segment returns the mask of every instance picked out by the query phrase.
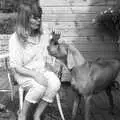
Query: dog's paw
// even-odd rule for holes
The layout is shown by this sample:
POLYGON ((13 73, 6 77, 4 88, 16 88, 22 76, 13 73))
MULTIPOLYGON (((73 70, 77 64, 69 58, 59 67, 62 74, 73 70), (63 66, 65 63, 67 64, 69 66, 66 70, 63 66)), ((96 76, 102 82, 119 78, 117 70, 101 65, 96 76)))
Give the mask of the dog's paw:
POLYGON ((1 104, 0 105, 0 112, 9 112, 9 111, 6 107, 5 105, 1 104))

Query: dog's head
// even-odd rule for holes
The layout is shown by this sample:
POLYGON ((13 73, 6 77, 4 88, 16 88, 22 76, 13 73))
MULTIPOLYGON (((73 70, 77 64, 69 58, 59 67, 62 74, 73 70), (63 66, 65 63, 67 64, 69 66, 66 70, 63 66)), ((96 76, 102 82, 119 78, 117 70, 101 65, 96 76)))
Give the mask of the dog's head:
POLYGON ((59 43, 60 35, 59 33, 52 32, 52 37, 49 43, 49 46, 47 47, 48 51, 48 53, 52 56, 56 57, 58 59, 62 59, 67 55, 67 51, 64 43, 59 43))
POLYGON ((50 41, 49 45, 47 49, 48 49, 48 53, 52 56, 56 57, 58 59, 66 65, 68 65, 66 66, 70 69, 74 67, 74 66, 78 66, 84 63, 85 61, 84 57, 80 54, 80 53, 73 45, 69 45, 64 42, 59 43, 61 42, 59 42, 60 36, 60 34, 56 34, 54 31, 52 34, 52 39, 50 41))

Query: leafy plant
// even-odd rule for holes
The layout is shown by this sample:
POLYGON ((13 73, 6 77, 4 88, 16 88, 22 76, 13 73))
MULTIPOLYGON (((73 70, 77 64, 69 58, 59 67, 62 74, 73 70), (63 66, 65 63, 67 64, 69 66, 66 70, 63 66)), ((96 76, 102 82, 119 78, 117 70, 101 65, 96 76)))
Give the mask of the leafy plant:
POLYGON ((110 8, 104 11, 97 15, 94 22, 96 23, 97 27, 97 32, 98 30, 101 34, 101 32, 108 35, 112 37, 117 37, 117 39, 120 35, 120 8, 118 7, 114 8, 110 8))

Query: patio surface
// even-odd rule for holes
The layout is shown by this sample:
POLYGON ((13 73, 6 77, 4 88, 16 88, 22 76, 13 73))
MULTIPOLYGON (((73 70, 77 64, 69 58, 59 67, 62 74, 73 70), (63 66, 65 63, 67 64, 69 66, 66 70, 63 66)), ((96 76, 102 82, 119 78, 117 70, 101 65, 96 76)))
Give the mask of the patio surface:
MULTIPOLYGON (((115 114, 113 115, 112 116, 109 112, 109 105, 107 97, 105 93, 103 92, 99 94, 93 97, 93 98, 91 101, 91 120, 120 120, 120 93, 118 92, 113 92, 114 100, 114 105, 115 103, 114 110, 115 114)), ((14 99, 13 103, 10 98, 10 94, 8 93, 4 93, 0 92, 0 104, 4 104, 9 111, 7 113, 5 112, 0 112, 0 120, 17 120, 16 115, 18 108, 18 96, 17 87, 15 87, 15 91, 16 91, 14 98, 14 99)), ((74 96, 74 92, 72 90, 70 86, 62 85, 60 92, 61 101, 63 110, 66 120, 70 120, 71 119, 72 105, 74 96)), ((42 115, 42 120, 61 120, 60 115, 58 111, 58 106, 57 108, 56 99, 53 104, 50 104, 44 112, 43 117, 42 115)), ((0 73, 0 89, 3 89, 8 88, 9 90, 9 86, 6 72, 2 71, 0 73)), ((84 102, 82 98, 82 101, 79 107, 80 108, 78 111, 77 115, 76 120, 85 120, 83 119, 84 113, 84 102)))

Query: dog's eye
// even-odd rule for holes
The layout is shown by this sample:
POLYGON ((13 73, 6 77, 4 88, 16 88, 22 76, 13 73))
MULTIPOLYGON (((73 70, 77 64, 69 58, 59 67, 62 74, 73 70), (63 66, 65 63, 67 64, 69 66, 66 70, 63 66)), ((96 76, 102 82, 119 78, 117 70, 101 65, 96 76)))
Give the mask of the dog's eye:
POLYGON ((52 38, 49 43, 52 45, 58 45, 58 42, 53 40, 52 38))
POLYGON ((58 42, 54 42, 54 45, 58 45, 58 42))

